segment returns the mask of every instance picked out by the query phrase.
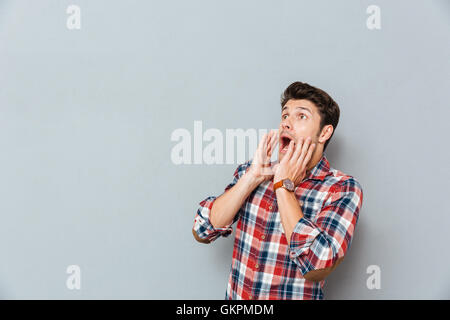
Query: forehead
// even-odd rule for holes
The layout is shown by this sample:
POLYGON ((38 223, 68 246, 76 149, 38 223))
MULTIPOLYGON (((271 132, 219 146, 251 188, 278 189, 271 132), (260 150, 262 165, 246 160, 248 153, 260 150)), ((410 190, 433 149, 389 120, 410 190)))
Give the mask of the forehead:
POLYGON ((282 109, 282 113, 284 111, 292 111, 301 106, 302 110, 308 111, 308 110, 313 114, 317 114, 318 112, 317 108, 314 103, 308 100, 302 99, 290 99, 285 105, 282 109))

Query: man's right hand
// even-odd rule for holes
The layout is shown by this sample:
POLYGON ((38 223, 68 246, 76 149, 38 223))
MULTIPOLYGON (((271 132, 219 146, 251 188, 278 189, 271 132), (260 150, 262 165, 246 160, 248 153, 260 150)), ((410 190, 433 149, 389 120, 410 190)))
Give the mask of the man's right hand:
POLYGON ((272 129, 268 134, 264 134, 260 142, 253 158, 251 166, 247 172, 258 185, 263 182, 272 179, 274 175, 271 159, 272 153, 276 146, 278 142, 278 132, 272 129))
POLYGON ((237 213, 251 193, 258 185, 267 180, 273 179, 274 172, 271 166, 270 159, 275 146, 278 141, 278 136, 277 131, 273 131, 271 130, 269 134, 265 134, 261 140, 255 154, 251 165, 246 173, 238 180, 236 184, 215 200, 210 212, 210 222, 214 228, 223 228, 226 226, 231 224, 237 213))

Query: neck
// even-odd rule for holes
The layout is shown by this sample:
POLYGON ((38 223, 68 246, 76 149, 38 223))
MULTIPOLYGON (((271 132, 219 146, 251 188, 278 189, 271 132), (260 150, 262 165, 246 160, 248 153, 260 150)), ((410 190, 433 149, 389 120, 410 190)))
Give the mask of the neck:
POLYGON ((323 155, 323 152, 321 151, 315 150, 319 152, 314 152, 312 157, 309 162, 306 169, 307 175, 308 176, 310 175, 312 170, 318 163, 321 159, 323 155))

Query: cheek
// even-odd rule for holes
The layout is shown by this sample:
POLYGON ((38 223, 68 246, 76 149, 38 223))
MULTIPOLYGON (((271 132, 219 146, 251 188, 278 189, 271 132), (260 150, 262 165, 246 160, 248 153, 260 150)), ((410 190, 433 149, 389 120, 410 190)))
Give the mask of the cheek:
POLYGON ((299 125, 295 130, 297 138, 305 138, 310 137, 314 140, 316 140, 317 136, 317 133, 313 125, 311 124, 306 125, 302 124, 304 125, 299 125))
POLYGON ((309 125, 301 124, 303 125, 300 125, 296 126, 295 131, 298 137, 305 137, 309 135, 312 131, 309 125))

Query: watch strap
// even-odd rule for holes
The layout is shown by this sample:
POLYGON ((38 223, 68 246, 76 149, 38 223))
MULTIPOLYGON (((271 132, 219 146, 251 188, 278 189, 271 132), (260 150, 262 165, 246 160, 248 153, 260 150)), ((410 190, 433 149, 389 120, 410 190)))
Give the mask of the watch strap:
POLYGON ((283 179, 279 181, 274 184, 274 191, 281 187, 283 187, 283 183, 284 179, 283 179))

